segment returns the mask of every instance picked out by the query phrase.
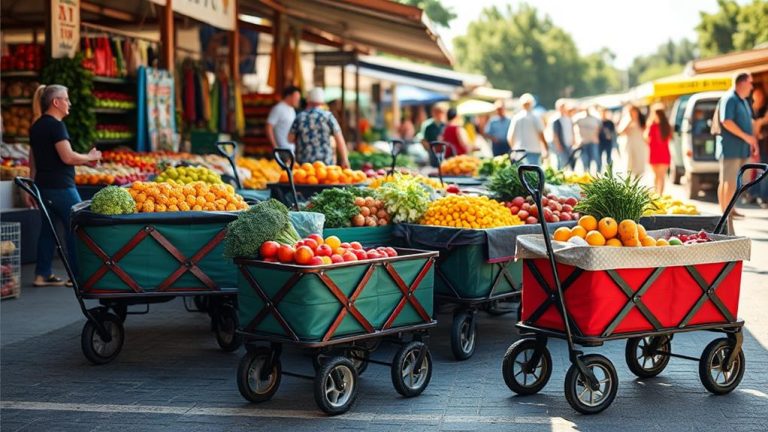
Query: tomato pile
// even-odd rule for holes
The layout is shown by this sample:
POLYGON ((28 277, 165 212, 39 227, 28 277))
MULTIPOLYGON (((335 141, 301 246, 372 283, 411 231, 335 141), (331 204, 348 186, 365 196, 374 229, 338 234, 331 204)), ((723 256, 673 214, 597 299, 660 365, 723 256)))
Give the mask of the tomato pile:
POLYGON ((273 241, 265 241, 260 248, 260 256, 264 261, 307 266, 314 266, 336 264, 344 262, 361 261, 398 256, 397 251, 390 247, 384 247, 364 249, 359 242, 342 242, 337 236, 330 236, 324 239, 319 234, 313 234, 292 245, 286 245, 273 241))

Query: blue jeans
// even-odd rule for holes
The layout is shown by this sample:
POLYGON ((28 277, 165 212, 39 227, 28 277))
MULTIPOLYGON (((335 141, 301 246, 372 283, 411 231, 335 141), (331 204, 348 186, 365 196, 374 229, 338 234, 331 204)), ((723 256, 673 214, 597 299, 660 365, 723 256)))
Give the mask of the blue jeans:
POLYGON ((602 160, 604 154, 607 165, 612 165, 612 158, 613 142, 601 142, 599 145, 598 167, 602 166, 602 160))
POLYGON ((598 144, 594 143, 583 143, 581 149, 581 159, 584 166, 585 172, 589 172, 591 167, 591 162, 594 161, 597 166, 597 171, 599 174, 602 170, 602 162, 600 156, 598 144))
MULTIPOLYGON (((51 189, 39 188, 42 199, 55 227, 58 221, 62 223, 66 232, 65 237, 69 263, 74 273, 77 274, 77 266, 75 250, 74 235, 70 226, 70 212, 73 205, 82 202, 76 187, 62 189, 51 189)), ((36 275, 47 277, 53 274, 52 267, 53 254, 56 246, 54 236, 46 221, 41 214, 42 224, 38 241, 37 250, 36 275)))
POLYGON ((492 148, 493 156, 504 156, 508 154, 510 150, 510 147, 506 140, 502 141, 499 141, 492 143, 492 148))
POLYGON ((541 156, 540 153, 527 153, 523 161, 524 161, 525 164, 536 165, 540 165, 540 160, 541 156))
POLYGON ((565 148, 561 151, 556 151, 558 162, 558 170, 562 170, 567 167, 566 166, 568 163, 570 155, 570 150, 565 148))

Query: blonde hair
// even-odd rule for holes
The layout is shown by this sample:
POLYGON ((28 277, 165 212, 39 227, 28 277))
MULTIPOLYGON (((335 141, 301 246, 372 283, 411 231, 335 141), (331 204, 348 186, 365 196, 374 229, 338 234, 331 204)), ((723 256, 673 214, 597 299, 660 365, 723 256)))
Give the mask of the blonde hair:
POLYGON ((36 90, 34 94, 32 103, 33 115, 33 122, 40 118, 50 107, 54 98, 60 93, 69 91, 66 86, 54 84, 52 85, 40 85, 36 90))

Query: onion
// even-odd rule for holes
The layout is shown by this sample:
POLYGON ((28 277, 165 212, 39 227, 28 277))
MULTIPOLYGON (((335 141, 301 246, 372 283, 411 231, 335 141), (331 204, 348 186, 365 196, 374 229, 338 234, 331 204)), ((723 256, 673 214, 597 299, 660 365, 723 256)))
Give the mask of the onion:
POLYGON ((366 222, 366 218, 361 214, 357 214, 359 215, 355 215, 352 219, 352 222, 353 226, 360 227, 364 226, 366 222))
POLYGON ((360 207, 360 215, 364 216, 362 217, 367 217, 371 215, 370 210, 368 207, 360 207))
POLYGON ((366 197, 364 200, 364 204, 369 207, 374 205, 374 199, 371 197, 366 197))
POLYGON ((374 227, 377 226, 377 221, 375 217, 368 217, 366 218, 365 219, 366 223, 365 224, 370 227, 374 227))
POLYGON ((354 201, 354 204, 359 207, 365 205, 365 199, 361 197, 356 197, 354 201))
POLYGON ((373 206, 369 206, 369 209, 370 215, 375 216, 378 212, 379 209, 377 207, 373 206))
POLYGON ((386 210, 382 209, 377 212, 376 216, 381 219, 381 218, 385 218, 388 217, 388 214, 386 210))
POLYGON ((388 224, 388 220, 383 218, 382 218, 378 220, 378 224, 379 226, 383 226, 388 224))

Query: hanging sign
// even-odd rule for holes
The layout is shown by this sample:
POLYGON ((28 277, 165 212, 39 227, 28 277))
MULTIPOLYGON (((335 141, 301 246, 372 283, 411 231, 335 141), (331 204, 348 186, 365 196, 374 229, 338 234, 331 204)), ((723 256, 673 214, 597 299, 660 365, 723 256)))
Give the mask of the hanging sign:
POLYGON ((51 0, 51 54, 53 58, 70 57, 74 56, 79 46, 80 34, 80 4, 79 0, 51 0))
MULTIPOLYGON (((211 25, 220 29, 227 30, 234 30, 236 25, 235 0, 172 0, 172 7, 173 11, 186 16, 211 25)), ((151 0, 152 2, 162 6, 166 6, 166 0, 151 0)))

